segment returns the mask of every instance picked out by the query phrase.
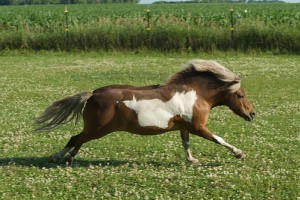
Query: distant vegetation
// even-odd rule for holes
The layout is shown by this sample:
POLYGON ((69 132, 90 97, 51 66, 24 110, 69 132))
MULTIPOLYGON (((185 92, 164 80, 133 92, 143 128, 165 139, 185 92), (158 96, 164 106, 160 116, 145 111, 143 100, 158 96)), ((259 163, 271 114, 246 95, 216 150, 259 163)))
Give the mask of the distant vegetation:
POLYGON ((116 4, 106 5, 68 5, 68 13, 64 12, 65 5, 35 6, 0 6, 0 50, 7 49, 62 50, 70 49, 97 50, 134 50, 145 49, 165 51, 199 51, 228 50, 232 49, 244 51, 251 50, 270 51, 282 53, 290 52, 295 53, 300 53, 300 4, 195 4, 147 5, 129 4, 120 6, 116 4))
POLYGON ((39 5, 58 4, 102 4, 121 3, 138 3, 138 0, 0 0, 0 5, 39 5))
MULTIPOLYGON (((34 5, 63 4, 104 4, 129 3, 137 3, 141 0, 0 0, 0 5, 34 5)), ((177 3, 175 4, 182 3, 228 3, 233 2, 235 3, 240 2, 244 3, 245 2, 251 3, 252 2, 260 3, 273 2, 279 2, 279 0, 259 0, 261 1, 255 0, 200 0, 180 1, 167 1, 161 0, 163 1, 158 1, 154 3, 156 4, 160 4, 165 3, 170 4, 177 3)))
POLYGON ((163 0, 159 1, 160 0, 156 1, 152 4, 170 4, 191 3, 285 3, 285 2, 278 0, 192 0, 188 1, 168 0, 163 0))

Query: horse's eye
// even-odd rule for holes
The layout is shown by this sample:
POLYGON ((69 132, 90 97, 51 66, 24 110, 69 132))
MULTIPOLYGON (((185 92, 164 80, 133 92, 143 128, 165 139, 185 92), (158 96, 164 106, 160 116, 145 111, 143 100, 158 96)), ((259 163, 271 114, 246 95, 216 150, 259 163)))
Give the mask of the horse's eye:
POLYGON ((236 96, 240 99, 244 98, 244 95, 242 94, 236 94, 236 96))

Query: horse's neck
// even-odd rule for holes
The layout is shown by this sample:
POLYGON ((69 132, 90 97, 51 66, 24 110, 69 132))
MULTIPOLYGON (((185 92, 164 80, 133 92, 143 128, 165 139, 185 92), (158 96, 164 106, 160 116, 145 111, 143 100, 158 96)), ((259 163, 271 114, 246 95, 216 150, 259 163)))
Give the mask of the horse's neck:
POLYGON ((205 99, 206 102, 211 105, 211 108, 218 106, 223 105, 223 100, 225 95, 226 97, 226 90, 225 92, 226 85, 224 85, 224 83, 210 79, 205 78, 201 79, 198 78, 186 83, 186 87, 189 88, 193 88, 201 98, 201 99, 205 99))

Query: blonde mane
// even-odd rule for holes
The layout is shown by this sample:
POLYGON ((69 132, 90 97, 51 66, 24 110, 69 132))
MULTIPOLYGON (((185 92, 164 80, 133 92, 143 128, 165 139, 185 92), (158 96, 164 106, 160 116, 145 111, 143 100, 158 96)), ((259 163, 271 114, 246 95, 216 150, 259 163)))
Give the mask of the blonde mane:
POLYGON ((228 89, 230 93, 233 93, 237 91, 241 86, 241 81, 239 77, 225 67, 215 61, 207 60, 193 60, 187 64, 184 68, 184 69, 178 72, 171 77, 165 84, 167 84, 176 83, 178 80, 183 79, 190 76, 195 76, 195 74, 200 75, 204 73, 210 73, 214 75, 217 79, 225 83, 232 83, 229 87, 228 89))

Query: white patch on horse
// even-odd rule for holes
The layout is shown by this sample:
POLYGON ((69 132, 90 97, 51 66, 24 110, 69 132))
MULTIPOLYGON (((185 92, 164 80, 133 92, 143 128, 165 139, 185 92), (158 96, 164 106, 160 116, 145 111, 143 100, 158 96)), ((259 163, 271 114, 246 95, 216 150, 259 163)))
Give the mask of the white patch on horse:
POLYGON ((188 122, 191 122, 193 114, 193 107, 197 98, 196 92, 192 90, 193 91, 183 92, 182 93, 176 92, 174 95, 169 101, 165 102, 159 99, 139 100, 138 102, 133 95, 133 99, 124 101, 123 102, 127 107, 133 110, 137 113, 139 125, 143 127, 150 126, 155 126, 161 128, 167 128, 170 119, 178 115, 182 117, 182 119, 188 122))
POLYGON ((213 137, 216 141, 217 139, 217 142, 228 149, 236 156, 242 153, 243 152, 239 149, 238 149, 235 147, 224 141, 223 138, 222 138, 218 136, 213 134, 213 137))

